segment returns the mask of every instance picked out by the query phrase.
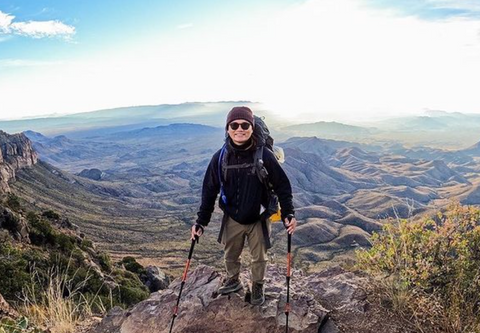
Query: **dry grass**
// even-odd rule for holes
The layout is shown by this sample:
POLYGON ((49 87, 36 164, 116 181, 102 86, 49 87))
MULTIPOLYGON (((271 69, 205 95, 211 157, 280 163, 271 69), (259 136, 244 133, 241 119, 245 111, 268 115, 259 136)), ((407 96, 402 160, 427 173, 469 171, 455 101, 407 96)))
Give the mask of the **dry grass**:
POLYGON ((36 290, 38 283, 38 276, 33 273, 31 285, 25 288, 23 294, 23 305, 19 311, 32 322, 36 326, 53 333, 74 333, 77 326, 84 320, 92 316, 92 309, 94 305, 98 308, 102 309, 106 312, 104 307, 99 298, 95 297, 91 300, 87 300, 81 292, 82 287, 87 283, 87 279, 75 285, 73 283, 74 277, 68 278, 67 269, 63 272, 57 268, 53 268, 50 273, 46 286, 43 290, 36 290))

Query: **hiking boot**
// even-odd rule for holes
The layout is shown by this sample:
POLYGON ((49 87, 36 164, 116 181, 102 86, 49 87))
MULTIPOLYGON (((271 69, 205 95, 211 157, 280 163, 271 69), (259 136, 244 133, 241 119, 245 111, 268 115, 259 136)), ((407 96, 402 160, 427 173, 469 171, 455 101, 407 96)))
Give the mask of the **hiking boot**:
POLYGON ((252 283, 252 290, 251 299, 250 303, 253 305, 262 305, 265 301, 264 288, 264 284, 262 283, 254 283, 256 282, 252 283))
POLYGON ((227 278, 224 282, 222 286, 218 289, 218 293, 223 295, 238 291, 244 287, 242 285, 238 278, 227 278))

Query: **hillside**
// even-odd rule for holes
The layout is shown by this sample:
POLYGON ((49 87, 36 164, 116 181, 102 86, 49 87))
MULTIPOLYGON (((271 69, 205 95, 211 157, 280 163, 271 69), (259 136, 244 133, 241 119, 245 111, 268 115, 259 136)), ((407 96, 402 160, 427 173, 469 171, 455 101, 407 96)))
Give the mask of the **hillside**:
POLYGON ((7 170, 2 175, 3 186, 0 191, 0 332, 35 332, 40 333, 70 329, 84 319, 84 316, 105 311, 116 305, 127 307, 144 299, 152 292, 166 287, 168 280, 160 281, 157 267, 142 267, 131 257, 121 257, 114 262, 107 252, 100 250, 68 214, 69 209, 61 209, 67 215, 60 214, 52 208, 64 208, 68 185, 72 185, 72 179, 42 162, 38 162, 36 153, 32 150, 30 141, 22 134, 12 136, 0 131, 1 149, 0 170, 7 170), (35 198, 42 198, 46 201, 38 202, 28 196, 16 196, 14 187, 27 172, 32 176, 31 181, 34 186, 35 198), (50 173, 50 180, 42 183, 43 178, 34 176, 40 170, 50 173), (69 308, 73 304, 76 308, 69 308))

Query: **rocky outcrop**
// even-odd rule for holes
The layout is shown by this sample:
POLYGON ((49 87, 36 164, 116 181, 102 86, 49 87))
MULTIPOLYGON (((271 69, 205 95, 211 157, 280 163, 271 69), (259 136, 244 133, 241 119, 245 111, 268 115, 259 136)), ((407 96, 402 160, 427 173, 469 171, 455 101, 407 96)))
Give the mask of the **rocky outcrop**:
MULTIPOLYGON (((196 332, 213 333, 242 333, 263 332, 267 333, 284 332, 286 319, 284 312, 286 297, 285 271, 277 266, 269 265, 267 274, 265 294, 267 299, 262 306, 251 306, 248 301, 249 295, 247 289, 224 296, 216 294, 223 277, 211 267, 200 265, 189 275, 182 294, 179 313, 174 326, 174 332, 192 333, 196 332)), ((150 333, 168 332, 181 281, 177 279, 165 290, 152 294, 149 298, 127 311, 115 307, 91 333, 150 333)), ((289 318, 289 332, 333 333, 338 331, 333 321, 329 319, 328 310, 321 305, 314 285, 309 284, 309 280, 302 272, 294 270, 291 285, 291 310, 289 318)), ((362 311, 361 302, 364 302, 364 294, 357 300, 352 291, 343 301, 340 294, 349 288, 340 283, 334 288, 331 284, 325 287, 337 305, 344 302, 350 310, 362 311)), ((249 278, 247 272, 242 272, 241 279, 244 287, 248 285, 249 278)))
POLYGON ((335 266, 318 273, 313 274, 309 276, 305 287, 313 292, 321 300, 322 304, 328 305, 329 310, 354 312, 359 313, 365 313, 367 304, 367 294, 363 287, 365 286, 366 278, 352 272, 346 271, 339 266, 335 266))
POLYGON ((9 209, 0 206, 0 229, 6 229, 12 234, 15 239, 24 243, 30 243, 30 241, 28 229, 28 225, 26 221, 22 216, 15 213, 9 209))
POLYGON ((8 183, 11 179, 15 179, 16 172, 22 168, 31 166, 37 163, 38 157, 35 151, 33 150, 31 142, 24 134, 18 134, 10 135, 0 130, 0 192, 4 192, 9 191, 8 183))
POLYGON ((169 286, 170 282, 170 278, 157 266, 147 266, 146 269, 146 275, 143 283, 149 288, 150 292, 154 292, 165 289, 169 286))
MULTIPOLYGON (((307 275, 297 270, 293 270, 291 285, 291 309, 289 323, 289 333, 344 333, 402 333, 409 332, 401 321, 379 305, 368 301, 368 286, 372 283, 368 277, 358 272, 347 271, 339 267, 332 267, 317 273, 307 275)), ((265 294, 266 300, 262 306, 251 306, 248 301, 249 295, 247 289, 224 296, 218 295, 216 291, 222 282, 222 276, 211 267, 200 265, 189 274, 183 290, 178 316, 175 321, 173 332, 181 333, 276 333, 285 332, 285 318, 284 309, 286 297, 285 269, 275 265, 268 265, 265 294)), ((125 311, 118 307, 111 310, 107 315, 90 333, 165 333, 169 331, 173 310, 176 302, 181 282, 178 278, 167 289, 151 294, 150 298, 125 311)), ((249 276, 247 272, 243 272, 240 277, 245 288, 248 284, 249 276)))
POLYGON ((78 175, 78 176, 89 179, 98 181, 102 179, 104 174, 101 170, 94 168, 92 169, 85 169, 81 171, 78 175))

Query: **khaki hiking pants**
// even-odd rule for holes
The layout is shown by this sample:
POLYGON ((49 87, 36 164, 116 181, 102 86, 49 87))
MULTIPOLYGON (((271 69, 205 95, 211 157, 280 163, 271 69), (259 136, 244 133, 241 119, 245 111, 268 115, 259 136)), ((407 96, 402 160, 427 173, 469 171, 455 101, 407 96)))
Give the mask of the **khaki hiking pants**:
MULTIPOLYGON (((238 223, 229 216, 223 229, 222 242, 225 252, 224 256, 227 275, 228 278, 238 278, 241 265, 240 258, 246 239, 249 247, 252 259, 251 264, 251 274, 252 282, 263 283, 267 264, 267 250, 262 229, 261 221, 258 221, 253 224, 245 225, 238 223)), ((267 227, 270 235, 271 229, 271 223, 267 219, 267 227)))

